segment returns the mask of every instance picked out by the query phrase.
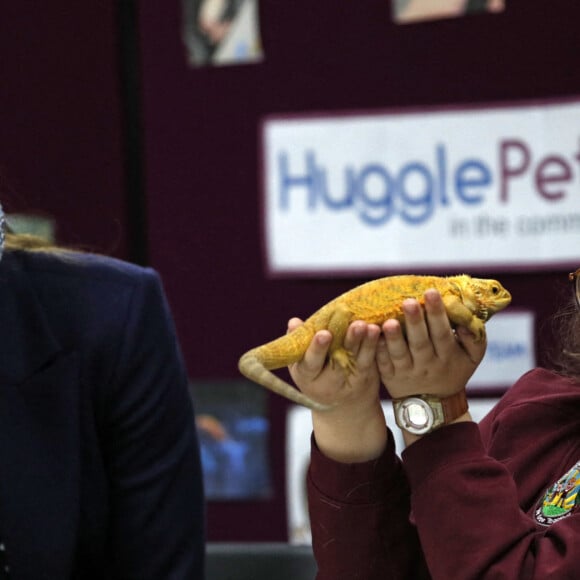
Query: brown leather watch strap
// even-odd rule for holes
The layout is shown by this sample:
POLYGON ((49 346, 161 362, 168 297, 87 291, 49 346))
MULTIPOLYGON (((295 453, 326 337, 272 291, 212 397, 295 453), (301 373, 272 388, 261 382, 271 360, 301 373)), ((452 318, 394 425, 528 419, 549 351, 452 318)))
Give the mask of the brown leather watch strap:
POLYGON ((455 420, 468 411, 468 404, 466 390, 462 388, 462 390, 448 397, 440 399, 444 416, 444 423, 447 424, 455 420))

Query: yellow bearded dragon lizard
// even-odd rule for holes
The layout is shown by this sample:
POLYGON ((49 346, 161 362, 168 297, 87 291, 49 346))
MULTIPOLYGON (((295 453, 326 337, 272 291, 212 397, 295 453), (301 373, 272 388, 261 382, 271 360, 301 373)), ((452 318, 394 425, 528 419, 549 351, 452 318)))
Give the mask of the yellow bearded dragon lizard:
POLYGON ((329 330, 333 337, 329 350, 329 357, 333 364, 338 364, 347 376, 354 371, 355 365, 350 352, 342 346, 347 329, 351 322, 358 320, 379 325, 389 319, 396 319, 403 323, 402 302, 408 298, 415 298, 423 305, 425 291, 433 287, 441 294, 448 317, 453 325, 467 327, 480 341, 485 338, 485 322, 495 313, 506 307, 511 302, 511 295, 499 282, 489 279, 472 278, 468 274, 448 277, 405 275, 382 278, 365 283, 346 292, 325 305, 305 320, 303 324, 290 333, 246 352, 239 360, 239 369, 242 374, 253 381, 294 402, 315 410, 327 410, 329 406, 318 403, 270 372, 301 360, 316 332, 323 329, 329 330))

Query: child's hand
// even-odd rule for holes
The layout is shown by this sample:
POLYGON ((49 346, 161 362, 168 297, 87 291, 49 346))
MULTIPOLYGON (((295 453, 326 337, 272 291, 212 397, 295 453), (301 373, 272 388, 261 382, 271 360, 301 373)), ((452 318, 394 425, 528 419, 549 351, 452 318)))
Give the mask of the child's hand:
MULTIPOLYGON (((356 366, 355 372, 349 375, 337 365, 328 362, 327 354, 332 338, 330 331, 324 330, 317 332, 302 360, 289 367, 292 378, 301 391, 313 399, 324 404, 335 405, 336 409, 345 405, 360 405, 361 399, 372 400, 378 397, 379 377, 375 360, 377 343, 380 335, 380 328, 375 325, 368 325, 360 320, 350 325, 344 340, 344 347, 352 353, 356 366)), ((294 318, 288 322, 288 330, 292 330, 301 324, 300 319, 294 318)))
POLYGON ((431 394, 443 397, 451 395, 463 389, 483 358, 486 347, 486 341, 476 342, 475 337, 464 328, 452 329, 439 293, 435 290, 428 290, 425 294, 425 306, 424 311, 416 300, 406 300, 403 305, 405 316, 405 336, 399 323, 394 320, 386 321, 383 326, 384 341, 382 338, 377 349, 377 362, 382 381, 392 398, 399 398, 415 394, 431 394))
MULTIPOLYGON (((378 456, 386 444, 386 429, 384 415, 381 408, 379 391, 380 383, 376 359, 380 328, 357 320, 350 325, 344 340, 344 347, 352 352, 357 370, 347 376, 341 368, 328 362, 327 356, 332 337, 329 331, 321 330, 314 337, 302 360, 290 366, 290 374, 301 391, 320 403, 334 405, 328 411, 312 411, 315 438, 321 451, 335 460, 346 462, 364 461, 378 456)), ((290 332, 303 322, 293 317, 287 326, 290 332)))

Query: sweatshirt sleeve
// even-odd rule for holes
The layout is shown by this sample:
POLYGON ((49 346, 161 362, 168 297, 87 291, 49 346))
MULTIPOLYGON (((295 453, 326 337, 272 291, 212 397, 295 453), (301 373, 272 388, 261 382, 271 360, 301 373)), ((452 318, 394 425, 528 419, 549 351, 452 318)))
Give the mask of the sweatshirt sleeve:
POLYGON ((519 506, 516 484, 502 463, 487 455, 477 425, 473 423, 461 423, 438 430, 413 444, 403 452, 404 465, 411 487, 411 506, 428 568, 434 580, 536 579, 576 577, 580 550, 580 514, 572 515, 549 527, 541 528, 519 506))
POLYGON ((389 432, 389 442, 382 456, 373 461, 355 464, 338 463, 324 456, 317 447, 313 436, 311 458, 307 483, 314 552, 318 566, 317 580, 343 580, 355 578, 362 580, 421 579, 429 578, 425 565, 415 528, 409 521, 410 499, 408 483, 400 461, 395 452, 393 435, 389 432))

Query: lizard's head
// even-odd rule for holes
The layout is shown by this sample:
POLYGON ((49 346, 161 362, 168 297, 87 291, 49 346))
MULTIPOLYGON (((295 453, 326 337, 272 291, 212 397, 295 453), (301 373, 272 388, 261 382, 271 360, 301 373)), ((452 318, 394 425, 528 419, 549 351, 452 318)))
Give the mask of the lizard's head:
POLYGON ((494 314, 506 308, 510 303, 512 298, 510 293, 497 281, 492 279, 488 279, 472 278, 467 275, 454 277, 455 283, 460 287, 463 301, 466 306, 479 318, 485 322, 494 314))

